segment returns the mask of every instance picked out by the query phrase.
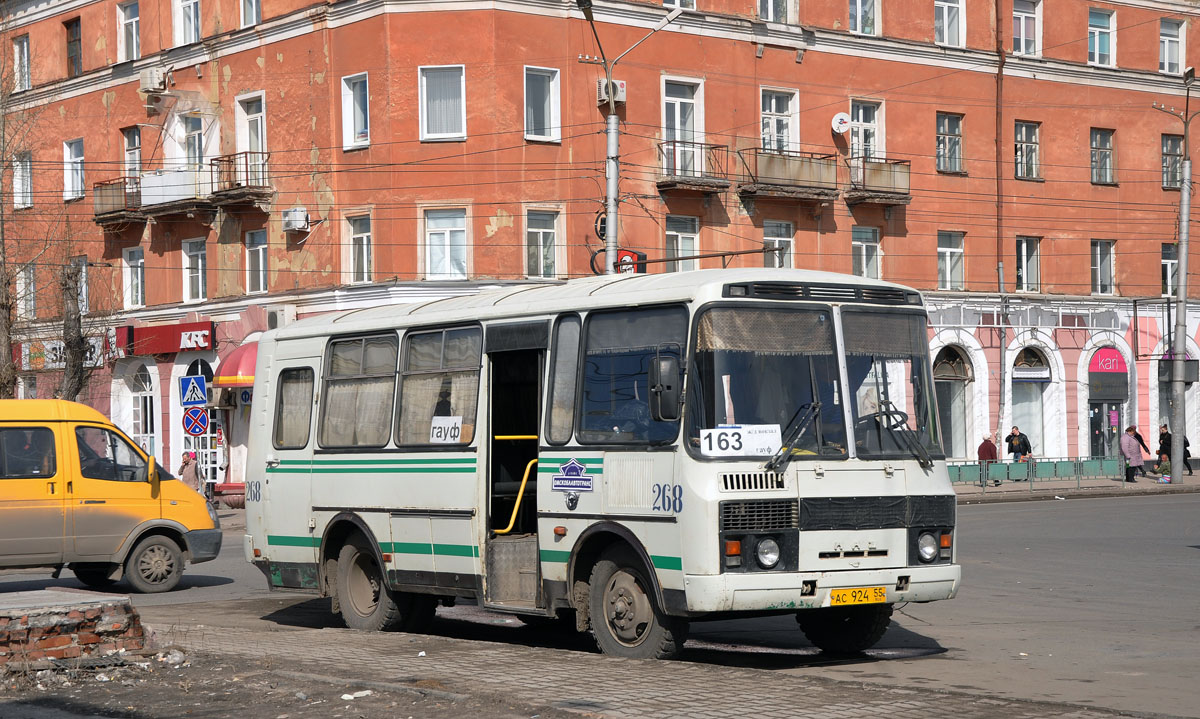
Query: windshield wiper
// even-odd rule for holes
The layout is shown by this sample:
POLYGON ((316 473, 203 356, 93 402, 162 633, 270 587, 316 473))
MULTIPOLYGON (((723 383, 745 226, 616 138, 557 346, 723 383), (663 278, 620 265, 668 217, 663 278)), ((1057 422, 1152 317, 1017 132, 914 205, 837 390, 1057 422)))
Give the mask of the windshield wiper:
POLYGON ((909 426, 907 414, 901 411, 889 400, 884 400, 882 404, 888 411, 887 415, 902 417, 903 421, 888 425, 887 429, 899 436, 910 451, 917 457, 919 465, 924 469, 931 469, 933 465, 932 457, 921 442, 915 431, 909 426))
POLYGON ((799 408, 789 424, 789 430, 780 450, 763 466, 766 471, 778 472, 784 469, 793 457, 793 451, 803 437, 806 429, 820 415, 821 407, 821 401, 814 401, 799 408))

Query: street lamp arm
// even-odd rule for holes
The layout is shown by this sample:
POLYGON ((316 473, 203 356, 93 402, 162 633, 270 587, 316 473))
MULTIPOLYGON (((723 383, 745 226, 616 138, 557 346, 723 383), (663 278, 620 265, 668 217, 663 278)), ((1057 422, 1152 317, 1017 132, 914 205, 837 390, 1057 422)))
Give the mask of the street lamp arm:
MULTIPOLYGON (((612 61, 611 66, 615 66, 622 58, 654 34, 663 29, 682 14, 682 9, 677 7, 672 10, 661 20, 656 25, 652 30, 612 61)), ((595 31, 593 26, 593 33, 595 31)))

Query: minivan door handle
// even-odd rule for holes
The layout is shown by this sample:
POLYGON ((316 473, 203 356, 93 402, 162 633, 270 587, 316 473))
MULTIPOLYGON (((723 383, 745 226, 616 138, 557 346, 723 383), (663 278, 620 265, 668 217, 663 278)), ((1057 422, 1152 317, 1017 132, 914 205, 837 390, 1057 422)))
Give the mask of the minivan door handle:
POLYGON ((47 492, 50 496, 56 494, 56 482, 47 482, 47 492))
POLYGON ((268 458, 265 463, 267 467, 274 468, 280 466, 280 460, 275 458, 268 458))

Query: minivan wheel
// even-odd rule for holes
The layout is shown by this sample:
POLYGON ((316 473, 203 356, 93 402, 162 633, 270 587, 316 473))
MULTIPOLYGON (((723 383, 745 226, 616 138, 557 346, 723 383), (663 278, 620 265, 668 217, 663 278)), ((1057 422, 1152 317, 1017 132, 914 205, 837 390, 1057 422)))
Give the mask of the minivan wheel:
POLYGON ((111 578, 112 571, 112 567, 108 565, 89 565, 85 566, 76 566, 70 567, 78 580, 88 587, 96 589, 106 588, 116 583, 115 579, 111 578))
POLYGON ((183 560, 179 547, 169 538, 162 536, 151 536, 141 540, 126 560, 125 575, 136 591, 143 593, 158 593, 172 590, 178 585, 183 573, 183 560))

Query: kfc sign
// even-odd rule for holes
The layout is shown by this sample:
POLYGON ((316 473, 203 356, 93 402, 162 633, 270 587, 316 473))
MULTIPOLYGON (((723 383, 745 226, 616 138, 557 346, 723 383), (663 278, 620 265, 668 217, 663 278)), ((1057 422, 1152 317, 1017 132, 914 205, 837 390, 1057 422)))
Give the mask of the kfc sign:
POLYGON ((172 354, 185 351, 213 350, 215 346, 215 325, 212 321, 187 323, 163 326, 141 327, 124 326, 118 329, 118 342, 128 356, 140 356, 162 354, 172 354))
POLYGON ((210 338, 211 331, 206 329, 191 331, 181 332, 179 348, 181 351, 185 350, 208 349, 211 347, 210 338))

